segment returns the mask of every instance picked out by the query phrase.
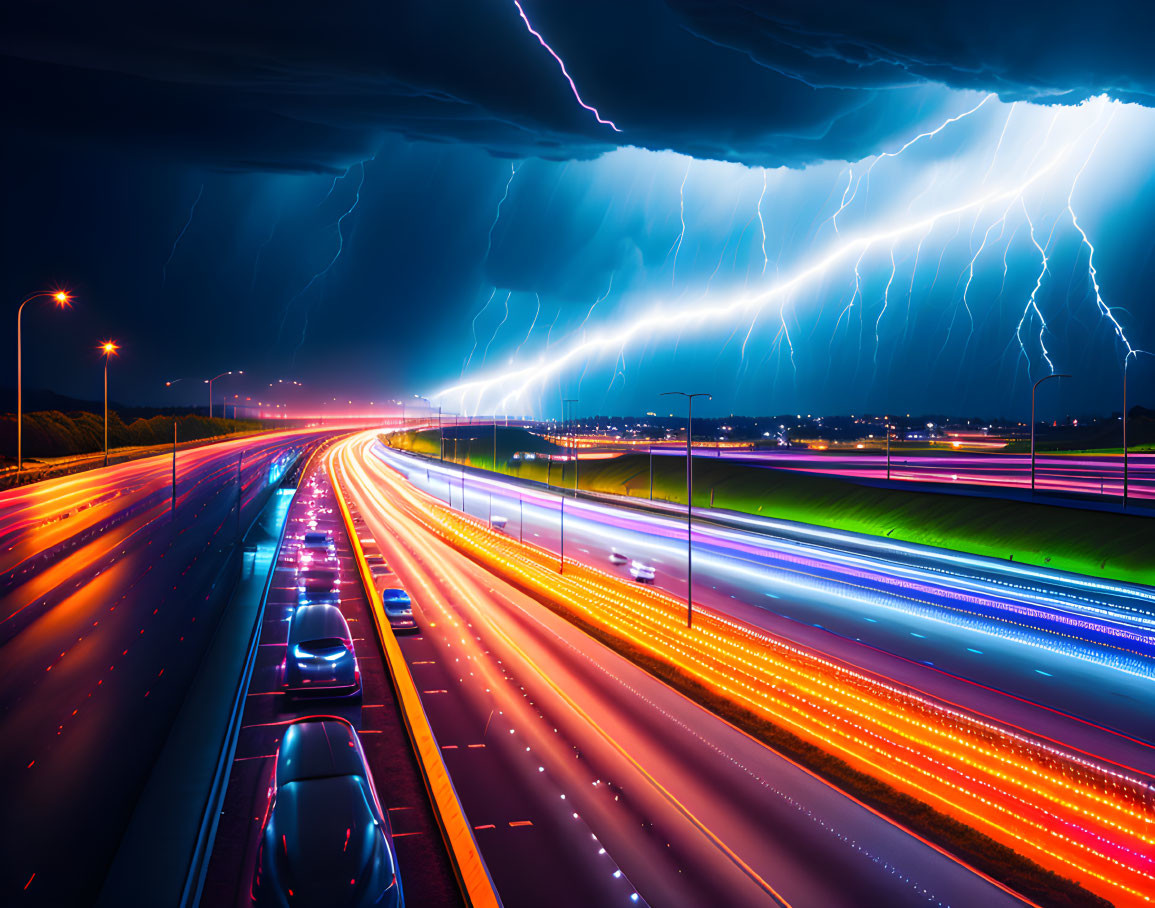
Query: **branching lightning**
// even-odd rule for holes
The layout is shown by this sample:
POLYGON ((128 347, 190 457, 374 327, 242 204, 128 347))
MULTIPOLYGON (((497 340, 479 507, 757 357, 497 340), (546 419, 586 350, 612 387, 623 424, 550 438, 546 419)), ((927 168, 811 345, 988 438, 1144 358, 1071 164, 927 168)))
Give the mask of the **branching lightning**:
POLYGON ((516 366, 506 371, 443 388, 436 396, 453 400, 470 395, 479 398, 503 387, 512 389, 503 397, 503 403, 522 395, 529 387, 561 372, 583 358, 620 351, 637 338, 680 331, 690 326, 704 327, 752 313, 781 300, 826 274, 837 265, 855 255, 858 261, 873 246, 893 243, 915 236, 924 235, 938 224, 968 213, 972 214, 990 205, 1005 204, 1017 198, 1057 168, 1072 151, 1069 145, 1061 149, 1046 163, 1020 182, 1007 187, 993 189, 961 203, 937 210, 927 215, 851 235, 843 234, 825 251, 798 265, 769 288, 755 294, 741 293, 679 309, 662 307, 583 340, 573 340, 546 363, 516 366))
POLYGON ((1047 249, 1051 243, 1049 239, 1046 247, 1040 245, 1036 237, 1034 225, 1024 202, 1022 209, 1030 229, 1030 240, 1040 255, 1041 267, 1025 308, 1016 329, 1016 335, 1022 354, 1026 358, 1029 376, 1030 358, 1022 338, 1022 331, 1029 314, 1033 311, 1040 324, 1038 339, 1043 357, 1051 374, 1056 371, 1045 343, 1046 321, 1038 305, 1037 296, 1048 270, 1048 258, 1047 249))
MULTIPOLYGON (((685 276, 679 284, 677 270, 689 220, 697 215, 698 191, 685 199, 691 160, 679 185, 679 230, 665 256, 672 259, 671 283, 645 307, 609 317, 598 308, 613 289, 616 276, 562 340, 551 342, 557 316, 546 335, 549 357, 535 356, 529 346, 535 327, 517 345, 507 367, 466 378, 436 395, 453 404, 500 408, 538 394, 564 375, 579 375, 578 387, 596 366, 616 395, 624 385, 627 355, 634 369, 654 351, 677 359, 679 346, 716 331, 723 351, 743 328, 738 375, 777 356, 780 371, 787 352, 796 378, 809 344, 833 322, 829 361, 838 360, 834 345, 858 343, 858 359, 842 357, 850 370, 863 367, 873 326, 874 377, 878 378, 884 323, 904 322, 892 332, 896 343, 905 343, 916 316, 924 337, 936 320, 912 309, 915 302, 932 301, 939 321, 933 348, 946 327, 942 352, 957 346, 961 357, 995 325, 989 308, 1008 292, 1025 301, 1006 326, 1010 352, 1017 345, 1030 370, 1032 357, 1040 355, 1046 368, 1055 371, 1054 325, 1044 293, 1052 279, 1057 238, 1068 221, 1087 250, 1086 268, 1099 314, 1109 320, 1128 357, 1136 350, 1124 330, 1124 311, 1107 305, 1099 281, 1100 256, 1074 205, 1083 175, 1110 122, 1103 113, 1120 106, 1103 98, 1086 104, 1078 114, 1011 105, 1006 113, 975 128, 985 144, 962 156, 920 157, 911 163, 913 174, 930 178, 901 181, 891 174, 872 191, 868 178, 881 160, 896 157, 991 104, 989 94, 971 108, 887 151, 843 169, 825 196, 785 223, 810 224, 808 233, 784 231, 780 261, 789 247, 804 250, 770 273, 765 201, 769 187, 765 168, 760 188, 739 193, 754 210, 741 224, 731 216, 728 236, 717 265, 681 262, 685 276), (733 246, 733 273, 725 289, 714 289, 712 283, 733 246), (764 316, 778 319, 773 336, 762 339, 754 332, 764 316), (832 232, 823 234, 817 221, 833 208, 832 232), (699 293, 683 294, 687 271, 693 271, 699 293), (1002 257, 1002 279, 979 280, 984 271, 997 269, 1002 257), (813 302, 813 319, 807 319, 799 306, 804 297, 813 302), (743 243, 755 217, 760 239, 743 243), (958 323, 965 311, 970 327, 964 342, 958 323), (1030 246, 1014 245, 1020 230, 1030 238, 1030 246), (842 300, 826 312, 827 293, 842 300), (1037 208, 1053 199, 1056 207, 1040 213, 1037 208)), ((708 191, 717 169, 701 174, 708 198, 723 198, 708 191)))
POLYGON ((1106 130, 1105 128, 1095 140, 1090 152, 1075 176, 1070 188, 1067 199, 1067 208, 1073 225, 1080 235, 1083 243, 1088 248, 1088 270, 1090 281, 1094 291, 1097 306, 1101 312, 1111 323, 1117 336, 1126 349, 1125 360, 1136 352, 1127 337, 1122 326, 1115 316, 1112 310, 1103 299, 1094 262, 1095 249, 1083 227, 1080 225, 1073 206, 1073 198, 1079 181, 1096 150, 1106 130))

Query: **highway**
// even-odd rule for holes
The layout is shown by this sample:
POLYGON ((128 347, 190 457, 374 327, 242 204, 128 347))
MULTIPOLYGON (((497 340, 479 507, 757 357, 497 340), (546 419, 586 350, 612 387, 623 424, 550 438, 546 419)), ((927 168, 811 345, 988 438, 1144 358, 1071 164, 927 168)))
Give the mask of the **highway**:
MULTIPOLYGON (((811 649, 823 652, 986 715, 1148 773, 1155 772, 1155 736, 1148 710, 1150 684, 1155 671, 1155 590, 846 533, 739 515, 727 527, 701 520, 695 525, 695 600, 811 649)), ((584 499, 565 503, 566 558, 627 576, 629 564, 611 565, 612 550, 655 567, 657 587, 685 597, 685 513, 669 507, 669 516, 584 499)), ((463 480, 467 511, 488 521, 490 513, 507 518, 506 533, 558 552, 562 501, 556 491, 413 458, 377 444, 372 455, 402 470, 414 484, 461 509, 463 480)))
POLYGON ((241 727, 200 904, 214 908, 251 906, 251 884, 277 751, 287 722, 319 713, 342 716, 357 727, 382 806, 390 822, 405 896, 409 904, 452 908, 462 901, 392 689, 368 604, 325 467, 330 455, 322 451, 312 458, 290 506, 278 559, 264 611, 254 671, 246 693, 241 727), (334 542, 341 581, 339 605, 351 631, 364 688, 361 697, 292 701, 284 695, 284 667, 289 620, 297 604, 297 554, 301 538, 310 529, 328 533, 334 542))
POLYGON ((87 904, 94 900, 190 680, 211 637, 230 585, 220 573, 240 527, 255 518, 266 494, 301 451, 322 436, 310 431, 275 433, 188 450, 178 455, 178 495, 175 516, 171 510, 171 457, 153 457, 0 493, 0 732, 0 803, 21 803, 21 813, 7 817, 0 839, 0 893, 5 904, 87 904))
POLYGON ((775 905, 809 906, 1019 904, 1014 896, 867 809, 666 686, 444 542, 398 503, 398 478, 377 459, 370 435, 337 446, 334 475, 415 604, 422 634, 399 638, 462 803, 505 905, 775 905))
MULTIPOLYGON (((892 453, 889 480, 893 482, 935 484, 952 486, 1027 491, 1031 490, 1029 454, 974 453, 913 454, 897 451, 892 453)), ((1112 500, 1121 499, 1123 485, 1122 454, 1049 454, 1036 455, 1035 482, 1037 491, 1107 497, 1112 500)), ((818 453, 791 450, 777 451, 744 451, 721 449, 721 458, 780 469, 861 479, 884 480, 888 478, 885 455, 876 452, 856 454, 818 453)), ((1155 453, 1133 453, 1128 456, 1128 498, 1149 503, 1155 499, 1155 453)), ((684 456, 684 452, 671 448, 655 448, 653 453, 684 456)), ((711 458, 711 449, 706 447, 697 456, 711 458)))

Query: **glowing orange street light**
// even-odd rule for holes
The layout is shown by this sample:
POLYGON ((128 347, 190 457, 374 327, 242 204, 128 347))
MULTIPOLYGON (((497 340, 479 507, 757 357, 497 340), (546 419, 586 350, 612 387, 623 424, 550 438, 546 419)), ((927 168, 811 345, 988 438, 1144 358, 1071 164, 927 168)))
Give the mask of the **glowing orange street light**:
POLYGON ((41 291, 30 296, 23 301, 18 308, 17 325, 18 412, 17 419, 17 467, 18 473, 22 468, 22 335, 21 328, 23 308, 27 303, 39 298, 51 298, 57 307, 63 309, 71 307, 72 299, 67 291, 58 289, 54 291, 41 291))
POLYGON ((119 349, 118 345, 110 340, 101 343, 98 348, 104 357, 104 466, 108 466, 108 362, 111 357, 118 354, 119 349))

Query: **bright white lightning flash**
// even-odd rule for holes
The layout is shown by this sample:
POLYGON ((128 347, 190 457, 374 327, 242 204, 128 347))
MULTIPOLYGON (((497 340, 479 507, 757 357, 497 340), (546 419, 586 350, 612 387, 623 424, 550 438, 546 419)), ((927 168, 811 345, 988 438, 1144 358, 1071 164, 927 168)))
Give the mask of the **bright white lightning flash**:
POLYGON ((500 394, 500 407, 523 396, 530 387, 552 378, 585 358, 619 352, 637 339, 663 335, 692 326, 700 328, 727 322, 744 314, 748 315, 787 298, 790 294, 826 275, 835 267, 853 256, 860 256, 871 248, 925 234, 942 222, 979 211, 987 206, 1011 202, 1054 171, 1071 153, 1074 142, 1061 149, 1026 179, 1007 187, 993 189, 959 204, 940 209, 928 215, 888 224, 876 230, 841 235, 822 253, 800 264, 782 277, 771 287, 760 292, 732 294, 716 301, 701 301, 690 307, 678 309, 655 307, 652 312, 621 323, 585 339, 573 339, 546 362, 520 365, 505 371, 446 387, 437 393, 438 398, 451 400, 482 399, 491 394, 500 394))

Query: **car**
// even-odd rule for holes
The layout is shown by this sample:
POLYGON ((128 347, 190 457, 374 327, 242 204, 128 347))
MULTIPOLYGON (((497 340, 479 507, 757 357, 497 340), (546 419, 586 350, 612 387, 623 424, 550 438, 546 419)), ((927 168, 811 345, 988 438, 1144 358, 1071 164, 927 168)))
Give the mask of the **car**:
POLYGON ((493 528, 499 531, 505 531, 508 523, 508 518, 504 516, 495 515, 490 518, 490 523, 493 528))
POLYGON ((625 564, 629 561, 628 557, 620 553, 615 550, 611 550, 609 557, 610 564, 621 565, 625 564))
POLYGON ((331 716, 309 716, 290 723, 279 746, 251 889, 251 898, 258 908, 369 908, 404 908, 404 898, 387 813, 382 809, 358 736, 350 722, 331 716))
POLYGON ((301 545, 302 549, 315 551, 320 550, 324 550, 335 552, 335 544, 330 534, 322 531, 311 530, 304 533, 301 545))
POLYGON ((371 564, 369 568, 371 576, 376 579, 382 578, 392 574, 393 572, 389 566, 385 564, 371 564))
POLYGON ((394 633, 414 633, 420 629, 413 615, 411 598, 405 590, 393 587, 386 587, 381 590, 381 597, 386 616, 394 633))
POLYGON ((340 582, 339 570, 331 567, 311 567, 299 569, 297 574, 299 599, 301 605, 324 602, 335 602, 339 600, 340 582))
POLYGON ((633 560, 630 565, 629 570, 630 575, 639 583, 653 583, 655 579, 655 571, 654 567, 638 560, 633 560))
POLYGON ((285 661, 285 683, 289 696, 357 696, 361 691, 361 677, 351 635, 344 617, 337 605, 311 604, 297 607, 291 615, 285 661))

